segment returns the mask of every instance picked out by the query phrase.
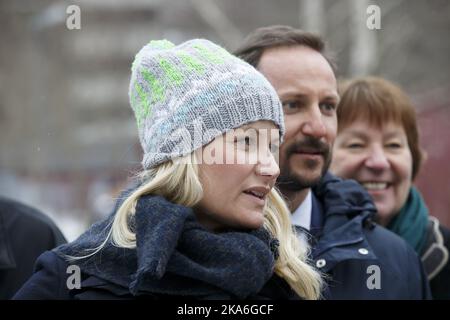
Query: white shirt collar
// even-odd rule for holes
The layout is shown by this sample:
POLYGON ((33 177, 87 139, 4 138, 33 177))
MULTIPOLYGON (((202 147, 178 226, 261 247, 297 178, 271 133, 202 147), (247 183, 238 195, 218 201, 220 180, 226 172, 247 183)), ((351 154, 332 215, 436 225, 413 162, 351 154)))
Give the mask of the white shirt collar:
POLYGON ((294 226, 299 226, 304 228, 308 230, 310 230, 311 219, 312 211, 312 196, 311 191, 310 189, 305 199, 300 205, 291 215, 291 221, 294 226))

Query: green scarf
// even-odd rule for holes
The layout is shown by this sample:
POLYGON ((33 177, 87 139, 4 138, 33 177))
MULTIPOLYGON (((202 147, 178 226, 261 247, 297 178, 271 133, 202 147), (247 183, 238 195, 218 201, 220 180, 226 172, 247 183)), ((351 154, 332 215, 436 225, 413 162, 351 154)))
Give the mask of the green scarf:
POLYGON ((407 200, 405 204, 400 211, 390 222, 387 227, 391 231, 395 233, 401 237, 414 248, 416 252, 420 255, 426 240, 426 233, 428 222, 428 209, 419 191, 413 186, 410 190, 407 200))

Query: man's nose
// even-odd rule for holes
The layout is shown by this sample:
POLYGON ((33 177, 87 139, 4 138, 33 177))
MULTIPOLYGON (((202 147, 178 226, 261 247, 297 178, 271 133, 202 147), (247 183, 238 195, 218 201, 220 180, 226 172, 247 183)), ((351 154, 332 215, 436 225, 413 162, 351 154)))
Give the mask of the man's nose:
POLYGON ((301 115, 305 116, 304 123, 302 127, 302 133, 306 135, 315 137, 320 138, 326 135, 326 129, 325 125, 323 121, 323 116, 318 105, 316 105, 306 114, 301 115))

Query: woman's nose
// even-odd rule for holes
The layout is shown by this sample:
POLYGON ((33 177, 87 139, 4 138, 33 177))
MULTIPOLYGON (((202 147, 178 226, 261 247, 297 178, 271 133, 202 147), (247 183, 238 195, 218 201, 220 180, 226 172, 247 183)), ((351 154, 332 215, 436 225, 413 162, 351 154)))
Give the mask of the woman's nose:
POLYGON ((271 152, 267 152, 264 156, 260 156, 256 167, 257 171, 258 176, 259 175, 277 178, 280 174, 280 170, 277 161, 276 161, 274 156, 271 152))
POLYGON ((389 168, 389 161, 384 151, 381 147, 375 147, 370 150, 370 154, 366 160, 365 165, 370 168, 376 170, 381 170, 389 168))

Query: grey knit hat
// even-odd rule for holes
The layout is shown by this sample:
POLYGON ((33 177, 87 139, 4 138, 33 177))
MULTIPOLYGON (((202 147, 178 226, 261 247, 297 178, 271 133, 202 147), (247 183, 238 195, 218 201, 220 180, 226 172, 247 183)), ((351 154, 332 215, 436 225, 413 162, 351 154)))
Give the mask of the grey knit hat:
POLYGON ((280 128, 280 137, 284 132, 284 124, 282 108, 276 92, 266 79, 249 64, 231 55, 224 49, 207 40, 195 39, 176 46, 167 40, 152 41, 139 51, 133 63, 129 92, 130 103, 137 120, 140 141, 144 151, 143 168, 148 169, 173 158, 186 155, 210 142, 217 136, 248 123, 260 120, 271 120, 280 128))

